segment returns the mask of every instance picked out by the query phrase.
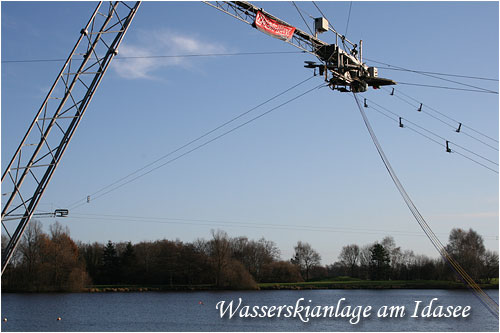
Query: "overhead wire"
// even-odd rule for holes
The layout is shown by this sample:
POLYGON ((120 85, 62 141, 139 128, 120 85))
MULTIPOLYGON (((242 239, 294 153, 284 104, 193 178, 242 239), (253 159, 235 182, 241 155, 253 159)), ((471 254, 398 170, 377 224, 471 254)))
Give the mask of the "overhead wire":
POLYGON ((315 1, 312 1, 313 4, 322 16, 323 17, 328 20, 328 24, 330 28, 337 36, 341 38, 342 46, 347 53, 348 49, 348 48, 345 42, 345 35, 342 35, 340 34, 335 30, 330 22, 333 22, 327 18, 327 17, 316 3, 315 1))
POLYGON ((347 36, 347 33, 349 25, 351 15, 351 11, 353 2, 351 0, 350 2, 349 10, 348 15, 348 17, 346 25, 345 33, 344 36, 347 36))
MULTIPOLYGON (((313 4, 320 13, 322 16, 322 17, 327 18, 326 16, 316 3, 315 1, 312 1, 313 4)), ((331 21, 329 20, 328 20, 329 22, 331 21)))
MULTIPOLYGON (((378 61, 371 59, 365 57, 364 59, 375 63, 379 63, 387 66, 396 68, 408 71, 409 72, 414 72, 414 73, 429 77, 444 81, 453 83, 471 88, 474 88, 484 92, 485 92, 497 94, 499 92, 488 89, 476 86, 449 79, 443 78, 438 76, 417 71, 413 71, 409 69, 399 66, 392 65, 387 63, 378 61)), ((457 90, 459 90, 458 87, 457 90)), ((440 86, 435 86, 438 87, 440 86)), ((480 91, 475 91, 478 92, 480 91)))
POLYGON ((433 85, 416 83, 404 82, 397 81, 398 84, 415 86, 431 88, 445 89, 448 90, 464 91, 482 93, 498 94, 498 92, 486 90, 482 90, 472 89, 453 87, 445 86, 433 85))
MULTIPOLYGON (((316 8, 322 17, 326 19, 328 21, 328 25, 329 29, 335 33, 337 38, 340 37, 344 51, 348 52, 348 48, 346 45, 345 40, 345 36, 340 34, 336 31, 331 23, 332 21, 328 18, 327 17, 316 3, 315 1, 312 1, 313 4, 316 8)), ((325 61, 321 61, 325 64, 323 65, 327 65, 325 61)))
MULTIPOLYGON (((423 108, 424 104, 422 103, 421 103, 422 108, 417 110, 423 113, 432 118, 450 127, 456 132, 457 132, 458 125, 459 126, 468 127, 462 123, 452 119, 452 120, 457 123, 456 127, 447 122, 429 113, 423 108)), ((460 133, 476 141, 481 143, 487 147, 496 151, 499 151, 498 148, 493 146, 474 136, 467 133, 462 130, 461 129, 459 133, 460 133)), ((416 108, 416 106, 400 96, 399 96, 394 93, 393 95, 404 102, 413 107, 416 108)), ((444 115, 436 110, 433 110, 433 111, 437 112, 442 115, 444 115)), ((446 118, 450 119, 452 118, 447 117, 446 118)), ((426 108, 428 107, 426 104, 426 108)))
POLYGON ((89 196, 92 197, 113 186, 157 163, 202 139, 222 128, 228 125, 259 108, 281 96, 303 84, 312 79, 315 76, 311 76, 293 85, 279 93, 271 97, 259 104, 243 112, 219 125, 212 129, 197 137, 193 139, 173 150, 161 156, 155 160, 143 166, 113 182, 103 187, 89 195, 72 203, 68 207, 72 208, 76 205, 82 202, 85 202, 89 196))
MULTIPOLYGON (((499 142, 498 140, 477 130, 458 120, 457 120, 434 108, 429 105, 422 102, 398 89, 394 89, 394 93, 390 93, 406 103, 415 107, 415 106, 403 98, 397 95, 396 92, 414 101, 415 102, 420 104, 426 108, 421 110, 425 114, 429 114, 426 109, 428 109, 434 112, 447 119, 456 123, 455 126, 448 124, 450 123, 443 122, 454 129, 457 126, 461 124, 463 128, 467 128, 472 131, 498 144, 499 142)), ((484 144, 489 145, 483 141, 472 136, 462 130, 460 133, 462 133, 475 139, 484 144)), ((490 146, 494 149, 498 151, 498 148, 490 146)), ((382 87, 385 91, 389 91, 386 88, 382 87)), ((443 121, 438 118, 434 118, 441 121, 443 121)))
POLYGON ((301 12, 301 11, 296 4, 295 1, 291 1, 293 5, 296 9, 298 13, 302 19, 304 23, 308 29, 312 36, 313 35, 315 34, 313 32, 304 18, 301 12))
POLYGON ((345 36, 340 35, 334 28, 332 24, 330 23, 332 22, 324 13, 316 3, 315 1, 312 1, 313 4, 323 18, 327 19, 330 30, 334 32, 336 35, 341 37, 344 48, 346 47, 344 42, 345 36))
MULTIPOLYGON (((498 148, 462 130, 458 131, 459 126, 465 127, 471 129, 471 128, 458 121, 446 116, 446 115, 432 108, 427 105, 420 103, 419 111, 436 120, 446 125, 451 128, 456 132, 458 132, 486 146, 487 147, 496 151, 500 151, 498 148), (440 115, 456 123, 456 125, 453 125, 426 111, 427 108, 428 108, 440 115), (422 107, 425 105, 425 108, 422 107)), ((391 92, 391 96, 392 95, 409 105, 415 108, 418 108, 410 102, 404 98, 396 94, 396 90, 394 88, 394 92, 391 92)), ((413 98, 408 95, 403 93, 399 89, 398 92, 419 103, 420 102, 413 98)), ((494 141, 497 141, 488 136, 481 133, 485 137, 489 138, 494 141)), ((474 132, 479 133, 479 132, 474 130, 474 132)))
POLYGON ((382 161, 390 176, 415 219, 429 239, 433 245, 443 258, 452 268, 468 287, 472 289, 474 294, 496 318, 499 314, 499 309, 498 305, 489 295, 485 293, 461 266, 448 252, 445 247, 434 233, 417 208, 410 198, 396 174, 383 150, 359 101, 355 93, 352 93, 366 127, 382 161))
POLYGON ((471 76, 455 74, 438 72, 424 71, 420 70, 408 69, 389 67, 383 67, 377 66, 378 69, 384 69, 398 71, 403 71, 416 73, 423 74, 430 74, 444 76, 448 76, 462 78, 481 80, 492 81, 498 82, 499 80, 497 79, 481 77, 475 76, 471 76))
MULTIPOLYGON (((95 200, 126 185, 152 172, 177 160, 209 144, 223 137, 248 124, 278 109, 303 96, 321 87, 326 85, 322 83, 314 87, 266 111, 234 127, 211 139, 163 163, 137 176, 122 183, 117 186, 110 189, 92 199, 95 200)), ((74 209, 86 204, 86 202, 77 205, 71 208, 74 209)), ((174 153, 170 153, 164 156, 172 155, 174 153)), ((174 151, 178 151, 183 148, 179 148, 174 151)), ((196 138, 193 142, 198 141, 196 138)), ((142 170, 146 169, 143 166, 142 170)), ((188 146, 187 144, 182 147, 188 146)), ((112 186, 108 186, 108 188, 112 186)), ((309 80, 309 79, 302 82, 309 80)), ((77 201, 80 202, 81 200, 77 201)))
MULTIPOLYGON (((97 220, 110 219, 114 221, 124 221, 144 223, 173 224, 188 224, 193 225, 239 227, 266 228, 271 227, 275 229, 288 229, 292 230, 317 231, 348 233, 386 234, 388 233, 405 236, 425 236, 418 232, 414 232, 401 230, 389 230, 366 228, 336 228, 320 226, 305 225, 287 224, 265 223, 248 222, 229 220, 200 219, 184 218, 160 217, 132 216, 125 215, 103 214, 72 213, 71 216, 74 219, 88 219, 97 220), (184 223, 186 222, 194 222, 192 223, 184 223)), ((496 236, 484 236, 487 238, 496 238, 496 236)), ((443 232, 442 235, 449 235, 443 232)))
MULTIPOLYGON (((165 58, 178 58, 201 57, 231 56, 263 55, 284 54, 292 54, 307 53, 304 51, 263 51, 261 52, 247 52, 225 53, 213 53, 201 54, 167 55, 161 55, 139 56, 118 56, 113 59, 115 60, 138 59, 165 58)), ((23 60, 2 60, 1 63, 24 63, 47 62, 56 62, 65 61, 68 59, 27 59, 23 60)))
MULTIPOLYGON (((370 108, 390 119, 398 123, 400 119, 405 121, 403 128, 407 128, 443 147, 444 146, 443 142, 447 142, 459 148, 484 160, 499 167, 499 164, 496 162, 473 151, 443 137, 412 121, 384 107, 372 100, 367 98, 366 100, 370 102, 369 110, 370 108), (441 140, 441 142, 428 136, 417 130, 407 125, 408 123, 424 131, 441 140), (397 119, 392 118, 379 109, 372 105, 375 105, 396 117, 397 119)), ((461 153, 455 149, 452 149, 451 152, 456 153, 498 174, 498 171, 472 158, 461 153)))

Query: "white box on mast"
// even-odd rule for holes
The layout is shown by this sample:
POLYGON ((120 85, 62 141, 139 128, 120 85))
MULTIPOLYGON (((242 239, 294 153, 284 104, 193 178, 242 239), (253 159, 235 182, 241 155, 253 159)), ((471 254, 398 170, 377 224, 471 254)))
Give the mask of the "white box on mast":
POLYGON ((328 31, 328 22, 324 17, 314 18, 315 28, 315 32, 318 33, 322 33, 328 31))

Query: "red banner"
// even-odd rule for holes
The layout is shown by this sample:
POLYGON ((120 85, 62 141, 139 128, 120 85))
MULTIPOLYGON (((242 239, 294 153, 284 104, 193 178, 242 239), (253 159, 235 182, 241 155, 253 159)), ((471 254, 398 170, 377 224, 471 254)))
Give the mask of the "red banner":
POLYGON ((258 11, 255 20, 255 25, 257 29, 265 33, 277 38, 287 41, 291 39, 293 35, 296 28, 286 25, 280 23, 264 15, 262 12, 258 11))

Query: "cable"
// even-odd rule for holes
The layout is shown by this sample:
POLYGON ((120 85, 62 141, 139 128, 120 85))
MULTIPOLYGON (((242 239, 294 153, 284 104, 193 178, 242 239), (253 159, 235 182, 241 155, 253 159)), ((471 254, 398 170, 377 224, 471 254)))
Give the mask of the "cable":
MULTIPOLYGON (((200 54, 171 55, 163 55, 141 56, 118 56, 114 58, 114 60, 137 59, 164 58, 176 58, 199 57, 203 57, 226 56, 235 56, 258 55, 286 54, 292 54, 307 53, 304 51, 264 51, 262 52, 250 52, 228 53, 222 53, 200 54)), ((1 63, 22 63, 45 62, 56 62, 65 61, 68 59, 30 59, 26 60, 2 60, 1 63)))
POLYGON ((498 174, 499 172, 473 159, 461 153, 456 151, 457 150, 452 150, 452 153, 456 153, 470 160, 475 163, 484 167, 498 174))
POLYGON ((297 7, 299 10, 301 12, 308 16, 310 18, 314 20, 316 18, 314 17, 308 12, 302 8, 297 7))
POLYGON ((498 92, 487 90, 479 90, 460 88, 443 86, 431 85, 413 83, 401 82, 398 81, 397 84, 409 85, 416 86, 434 88, 446 89, 451 90, 467 91, 472 92, 489 93, 494 94, 498 94, 498 92))
MULTIPOLYGON (((313 4, 320 13, 322 16, 322 17, 326 18, 326 16, 319 7, 316 3, 315 1, 312 1, 313 4)), ((330 22, 329 19, 328 21, 330 22)))
MULTIPOLYGON (((421 112, 438 121, 448 126, 457 132, 457 128, 461 123, 455 120, 452 120, 458 123, 454 126, 447 122, 429 113, 423 109, 421 108, 425 105, 422 102, 421 104, 422 107, 419 108, 419 112, 421 112)), ((495 147, 487 143, 482 140, 475 137, 461 130, 460 133, 461 133, 475 140, 496 151, 500 151, 495 147)), ((417 107, 405 99, 395 94, 393 94, 395 97, 403 101, 409 105, 415 108, 417 107)), ((438 112, 437 113, 442 115, 447 118, 452 119, 438 112)), ((408 98, 410 98, 416 101, 416 100, 410 97, 408 98)), ((425 107, 429 108, 428 106, 425 107)))
POLYGON ((450 82, 464 86, 465 86, 478 89, 484 92, 486 92, 498 94, 498 92, 483 88, 468 84, 462 83, 458 81, 447 79, 437 76, 420 72, 413 71, 402 67, 389 64, 365 58, 365 60, 366 60, 382 64, 411 72, 413 72, 421 75, 426 76, 445 81, 450 82))
MULTIPOLYGON (((407 128, 424 137, 437 144, 443 148, 443 142, 449 141, 448 142, 476 156, 497 166, 500 165, 496 162, 491 160, 468 149, 453 142, 413 122, 397 114, 373 101, 374 100, 367 99, 367 101, 370 101, 370 109, 372 109, 390 119, 396 122, 400 121, 389 116, 382 111, 378 109, 372 105, 373 104, 381 108, 395 116, 399 119, 406 121, 403 128, 407 128), (440 139, 442 141, 440 142, 407 125, 407 123, 411 124, 428 133, 440 139)), ((452 152, 460 155, 498 174, 499 172, 484 164, 480 162, 453 149, 452 152)))
MULTIPOLYGON (((219 135, 187 151, 176 157, 166 161, 166 162, 147 171, 107 191, 92 199, 95 200, 132 182, 154 171, 179 159, 209 144, 221 138, 246 125, 260 118, 285 105, 325 85, 324 83, 319 85, 300 94, 265 112, 260 114, 257 116, 219 135)), ((73 207, 73 209, 78 208, 86 203, 83 203, 73 207)))
MULTIPOLYGON (((167 224, 185 224, 185 222, 197 222, 195 223, 188 223, 186 224, 201 225, 207 225, 214 226, 213 222, 223 226, 231 226, 236 227, 242 225, 248 227, 262 228, 275 227, 279 229, 301 230, 310 231, 320 231, 335 232, 356 233, 379 234, 397 233, 397 235, 412 236, 425 236, 420 233, 400 230, 389 230, 362 228, 336 228, 319 226, 303 225, 280 224, 247 222, 222 220, 204 219, 161 217, 130 216, 124 215, 100 214, 93 214, 75 213, 70 216, 75 219, 90 219, 94 220, 103 219, 109 219, 113 221, 122 221, 167 224)), ((485 236, 485 238, 496 238, 496 236, 485 236)), ((448 233, 439 233, 443 235, 448 235, 448 233)))
POLYGON ((498 305, 490 296, 486 294, 455 260, 448 252, 444 246, 437 237, 418 210, 405 190, 398 178, 382 148, 357 97, 355 93, 352 93, 369 134, 390 176, 412 214, 433 245, 443 258, 454 270, 458 275, 473 291, 478 298, 495 317, 498 317, 499 311, 498 305))
MULTIPOLYGON (((461 156, 493 172, 498 174, 499 172, 496 170, 472 158, 453 149, 450 153, 456 153, 461 156)), ((433 142, 442 147, 444 147, 443 146, 442 142, 440 142, 405 124, 404 128, 406 128, 433 142)), ((374 107, 372 107, 374 110, 385 116, 390 119, 395 121, 398 122, 398 120, 396 120, 387 115, 374 107)), ((405 119, 408 123, 409 121, 405 119)))
MULTIPOLYGON (((425 109, 429 109, 442 116, 456 123, 457 125, 462 124, 462 127, 467 128, 472 131, 480 135, 497 143, 499 143, 499 141, 479 131, 474 129, 451 117, 426 104, 422 103, 413 97, 405 93, 399 89, 395 89, 394 91, 399 93, 416 102, 421 104, 427 108, 425 109)), ((472 136, 465 133, 466 132, 460 131, 463 133, 471 137, 484 144, 489 146, 488 144, 472 136)), ((411 105, 407 101, 395 94, 393 95, 411 105)), ((422 112, 430 115, 424 108, 422 112)), ((386 88, 382 87, 385 91, 389 91, 386 88)), ((494 149, 498 151, 498 149, 494 147, 490 146, 494 149)), ((454 128, 453 126, 446 123, 448 125, 454 128)))
POLYGON ((346 25, 345 33, 344 36, 348 35, 347 34, 349 24, 350 20, 352 5, 352 3, 354 2, 350 1, 349 11, 348 13, 348 17, 346 25))
MULTIPOLYGON (((424 104, 420 102, 408 95, 398 90, 398 92, 417 102, 421 104, 419 111, 440 122, 450 127, 456 132, 458 131, 457 128, 459 126, 465 127, 470 129, 477 133, 478 133, 487 138, 498 143, 498 141, 486 135, 474 130, 458 121, 453 119, 438 111, 426 105, 426 109, 428 108, 440 115, 444 117, 457 123, 455 126, 429 113, 423 108, 424 104)), ((499 151, 499 149, 476 137, 460 129, 460 133, 471 138, 480 143, 496 151, 499 151)), ((394 93, 390 93, 402 101, 415 108, 417 107, 410 102, 394 93)))
POLYGON ((388 67, 378 67, 378 69, 384 69, 398 71, 403 71, 416 73, 423 74, 431 74, 436 75, 447 76, 463 78, 481 80, 493 81, 497 82, 500 80, 496 79, 488 78, 473 76, 460 75, 456 74, 444 73, 436 72, 424 71, 409 69, 398 68, 388 67))
MULTIPOLYGON (((349 51, 346 49, 348 49, 345 44, 345 36, 340 35, 334 28, 330 22, 332 22, 333 21, 329 20, 323 12, 316 3, 315 1, 312 1, 313 5, 314 5, 321 15, 323 17, 328 20, 328 26, 329 26, 331 31, 333 31, 336 35, 336 36, 341 38, 342 44, 343 47, 345 52, 349 51)), ((332 55, 333 57, 333 54, 332 55)))
MULTIPOLYGON (((149 167, 166 158, 196 142, 218 130, 237 120, 253 111, 277 98, 286 93, 301 85, 313 78, 314 76, 308 78, 286 89, 254 107, 238 115, 207 132, 166 154, 138 169, 132 172, 108 185, 103 187, 89 196, 92 197, 101 192, 119 183, 129 177, 149 167)), ((83 198, 78 200, 66 206, 70 208, 75 205, 81 202, 85 202, 87 200, 87 196, 83 198)))
POLYGON ((315 35, 314 34, 304 18, 301 12, 295 2, 296 1, 292 1, 293 6, 295 7, 300 16, 304 22, 309 31, 310 31, 311 35, 315 35))
MULTIPOLYGON (((421 111, 420 111, 432 118, 444 124, 453 129, 456 129, 456 126, 453 125, 431 114, 426 112, 427 111, 423 110, 421 111)), ((398 95, 394 94, 394 96, 402 101, 416 109, 417 107, 413 104, 405 99, 398 95)), ((422 105, 423 107, 423 102, 422 105)))

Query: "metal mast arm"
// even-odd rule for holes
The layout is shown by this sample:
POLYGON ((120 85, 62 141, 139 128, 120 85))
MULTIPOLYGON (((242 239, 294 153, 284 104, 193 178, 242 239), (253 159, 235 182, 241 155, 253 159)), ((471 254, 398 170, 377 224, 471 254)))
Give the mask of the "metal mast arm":
MULTIPOLYGON (((229 2, 223 1, 217 1, 213 2, 203 1, 204 3, 213 7, 248 24, 253 25, 258 11, 262 12, 266 16, 286 26, 291 26, 291 25, 280 19, 248 2, 242 1, 233 1, 229 2)), ((296 28, 293 37, 287 42, 292 45, 300 49, 313 55, 316 55, 317 51, 322 47, 328 45, 328 44, 313 36, 297 28, 296 28)))
POLYGON ((108 67, 112 59, 118 52, 118 48, 127 30, 139 7, 140 2, 135 2, 130 5, 124 2, 111 2, 105 5, 100 2, 97 6, 86 26, 80 32, 81 34, 61 70, 14 155, 3 174, 1 179, 2 195, 9 196, 2 204, 2 226, 10 239, 2 254, 2 273, 3 273, 49 182, 108 67), (6 225, 6 221, 17 221, 18 224, 6 225))
POLYGON ((337 42, 340 38, 345 47, 346 42, 352 46, 347 52, 341 49, 336 43, 329 44, 312 35, 300 29, 295 27, 248 2, 242 1, 215 1, 213 2, 203 1, 204 3, 221 11, 237 19, 258 28, 259 15, 270 21, 271 25, 275 25, 279 31, 281 29, 293 28, 293 34, 286 38, 277 37, 298 48, 317 57, 321 61, 321 65, 313 62, 306 62, 306 68, 319 68, 320 74, 325 74, 325 80, 329 82, 331 88, 341 91, 364 92, 369 85, 377 88, 382 85, 391 85, 396 83, 392 80, 380 78, 378 76, 376 68, 366 66, 358 57, 357 45, 349 41, 330 27, 323 27, 321 31, 325 31, 330 30, 335 34, 337 42), (328 80, 328 72, 332 77, 328 80))

